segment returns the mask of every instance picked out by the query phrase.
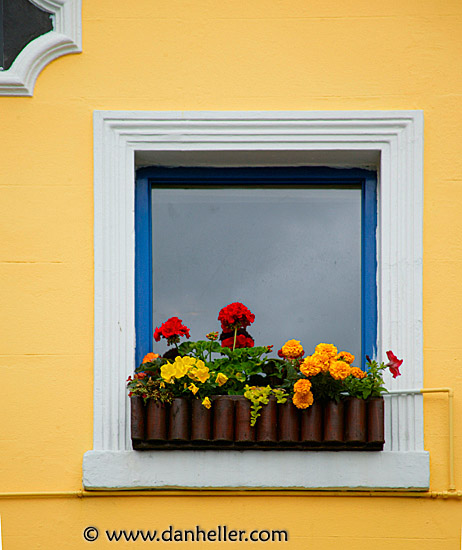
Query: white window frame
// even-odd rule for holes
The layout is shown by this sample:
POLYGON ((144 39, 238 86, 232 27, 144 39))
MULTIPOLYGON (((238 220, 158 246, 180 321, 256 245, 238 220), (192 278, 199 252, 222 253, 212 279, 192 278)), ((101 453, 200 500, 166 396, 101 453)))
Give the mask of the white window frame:
POLYGON ((129 408, 124 381, 133 372, 135 347, 134 300, 134 204, 135 158, 149 158, 151 163, 163 164, 172 158, 193 164, 202 163, 214 164, 221 156, 243 166, 260 165, 264 157, 279 165, 292 163, 295 157, 300 164, 364 166, 364 159, 376 158, 378 174, 377 282, 378 294, 378 357, 382 358, 386 349, 392 349, 404 359, 403 376, 393 381, 393 389, 420 389, 423 380, 422 287, 423 142, 423 113, 418 111, 228 112, 124 112, 96 111, 94 117, 95 283, 94 448, 85 454, 83 464, 84 486, 88 489, 185 488, 234 489, 238 487, 260 489, 284 488, 311 489, 403 489, 426 490, 429 486, 429 454, 423 448, 423 404, 421 395, 400 395, 386 397, 386 446, 383 452, 226 451, 133 451, 131 446, 129 408))

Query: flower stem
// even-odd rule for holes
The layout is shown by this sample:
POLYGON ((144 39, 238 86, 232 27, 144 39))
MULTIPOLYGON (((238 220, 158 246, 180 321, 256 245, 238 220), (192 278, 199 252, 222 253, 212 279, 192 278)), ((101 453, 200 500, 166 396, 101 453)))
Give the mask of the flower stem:
POLYGON ((237 332, 237 327, 235 327, 234 332, 233 350, 234 352, 236 344, 237 332))

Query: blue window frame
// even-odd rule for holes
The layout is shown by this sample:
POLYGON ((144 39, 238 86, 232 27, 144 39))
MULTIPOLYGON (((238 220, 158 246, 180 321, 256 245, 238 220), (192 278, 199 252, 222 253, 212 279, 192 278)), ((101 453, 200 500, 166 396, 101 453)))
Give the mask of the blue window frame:
MULTIPOLYGON (((237 186, 241 188, 255 187, 261 189, 273 187, 300 188, 312 186, 319 188, 359 188, 361 193, 361 344, 363 363, 366 354, 373 356, 376 347, 377 331, 377 288, 376 283, 377 261, 376 238, 377 216, 377 178, 375 172, 362 169, 343 169, 306 167, 224 168, 173 168, 151 167, 137 170, 135 193, 135 307, 136 341, 136 365, 140 364, 144 355, 153 349, 153 301, 152 236, 152 189, 161 187, 187 189, 227 186, 237 186)), ((157 320, 159 324, 166 319, 157 320)))

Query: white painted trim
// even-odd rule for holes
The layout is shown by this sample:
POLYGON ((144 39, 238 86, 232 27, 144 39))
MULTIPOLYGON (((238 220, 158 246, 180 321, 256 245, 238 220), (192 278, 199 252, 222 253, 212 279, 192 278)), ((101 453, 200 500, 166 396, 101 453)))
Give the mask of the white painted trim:
POLYGON ((424 490, 428 487, 428 478, 425 474, 428 463, 427 452, 380 452, 376 453, 358 452, 317 452, 293 451, 281 452, 255 451, 170 451, 148 452, 120 451, 90 451, 84 457, 84 487, 103 490, 113 488, 116 475, 119 489, 172 488, 207 489, 233 489, 237 488, 256 489, 341 489, 370 490, 370 479, 374 478, 374 488, 385 490, 393 489, 424 490))
POLYGON ((54 29, 30 42, 20 53, 8 70, 0 72, 0 96, 32 96, 36 80, 42 69, 52 61, 63 55, 82 52, 81 27, 81 0, 31 0, 38 6, 54 14, 54 29))
MULTIPOLYGON (((123 381, 133 372, 135 339, 134 326, 134 164, 136 151, 150 151, 155 156, 166 151, 187 152, 190 158, 196 152, 233 151, 235 156, 253 151, 270 151, 281 157, 284 151, 324 151, 348 153, 354 159, 355 151, 374 151, 379 153, 378 258, 377 276, 379 300, 378 354, 380 358, 388 348, 405 359, 402 377, 393 381, 393 388, 421 388, 423 379, 422 290, 423 117, 421 111, 289 112, 100 112, 94 115, 95 199, 95 304, 94 451, 88 452, 83 463, 86 488, 111 487, 129 487, 134 476, 153 487, 167 455, 155 451, 131 452, 128 401, 123 381), (110 450, 108 457, 117 456, 112 465, 101 457, 110 450), (126 473, 135 465, 143 465, 143 471, 126 473)), ((429 487, 429 458, 423 447, 423 405, 421 395, 413 396, 393 396, 387 399, 386 416, 386 448, 392 458, 386 462, 388 479, 398 487, 429 487)), ((340 486, 336 479, 346 458, 346 453, 329 454, 332 468, 323 477, 311 467, 323 453, 285 453, 266 451, 265 458, 277 465, 271 477, 271 486, 285 486, 287 456, 298 456, 297 470, 304 471, 301 483, 307 487, 359 486, 358 477, 353 475, 340 486)), ((366 453, 361 460, 367 465, 361 487, 376 488, 388 486, 379 477, 376 467, 384 454, 366 453)), ((190 461, 203 456, 199 450, 179 455, 184 467, 168 471, 162 479, 163 486, 185 486, 182 471, 190 461)), ((208 460, 201 483, 211 487, 219 476, 218 461, 208 460)), ((242 460, 240 452, 220 451, 231 470, 242 460)), ((245 476, 238 485, 265 484, 266 474, 259 468, 262 477, 245 476)))

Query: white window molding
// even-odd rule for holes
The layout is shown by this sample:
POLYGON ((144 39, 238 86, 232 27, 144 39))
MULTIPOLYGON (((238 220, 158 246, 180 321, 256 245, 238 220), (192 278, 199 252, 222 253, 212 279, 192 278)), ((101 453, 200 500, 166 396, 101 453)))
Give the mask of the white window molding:
POLYGON ((8 70, 0 72, 0 96, 32 96, 36 80, 43 68, 51 62, 61 56, 72 53, 78 53, 82 51, 81 29, 81 0, 32 0, 37 6, 53 14, 54 29, 49 32, 38 37, 25 46, 8 70))
POLYGON ((215 163, 218 155, 244 166, 255 166, 267 155, 278 165, 286 163, 312 164, 321 161, 325 165, 358 165, 366 158, 376 158, 379 175, 378 196, 378 357, 382 358, 386 349, 392 349, 405 360, 402 377, 393 381, 393 389, 421 388, 423 380, 422 287, 423 117, 421 111, 263 112, 99 112, 94 115, 95 285, 94 427, 94 448, 84 455, 84 484, 87 489, 177 488, 340 488, 389 489, 406 488, 421 490, 429 488, 429 456, 423 447, 423 404, 421 395, 391 396, 386 399, 386 444, 384 452, 350 452, 346 453, 279 451, 132 451, 130 437, 129 406, 124 381, 134 370, 134 200, 135 156, 163 165, 169 157, 188 164, 215 163))

